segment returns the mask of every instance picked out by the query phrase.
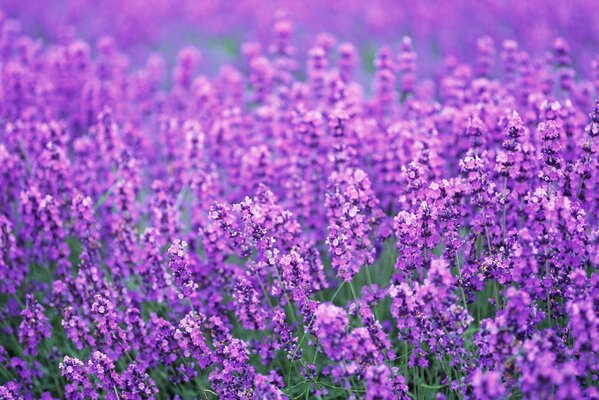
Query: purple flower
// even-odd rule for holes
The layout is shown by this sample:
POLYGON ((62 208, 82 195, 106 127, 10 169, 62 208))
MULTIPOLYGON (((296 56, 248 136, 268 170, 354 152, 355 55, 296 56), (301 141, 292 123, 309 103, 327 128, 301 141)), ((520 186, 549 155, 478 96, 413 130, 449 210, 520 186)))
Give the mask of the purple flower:
POLYGON ((484 372, 479 369, 477 369, 472 377, 472 383, 475 398, 479 400, 498 400, 504 398, 506 390, 501 381, 501 374, 495 371, 484 372))
POLYGON ((114 304, 108 299, 98 294, 94 297, 94 301, 91 306, 91 311, 92 317, 96 330, 96 336, 99 342, 103 344, 106 352, 113 351, 119 356, 123 351, 127 351, 129 347, 125 332, 120 326, 117 316, 118 310, 116 310, 114 304))
POLYGON ((397 375, 394 371, 390 370, 388 366, 383 364, 369 366, 366 370, 365 374, 366 394, 366 399, 372 400, 379 399, 383 400, 388 399, 396 399, 405 400, 410 398, 408 395, 408 389, 403 376, 397 375))
POLYGON ((80 400, 88 398, 95 399, 99 398, 99 395, 96 391, 91 380, 89 378, 86 371, 85 364, 81 361, 75 358, 65 356, 63 361, 59 365, 61 376, 65 377, 69 383, 65 387, 65 393, 70 398, 80 400))
POLYGON ((191 273, 189 256, 185 250, 187 243, 178 239, 177 238, 168 250, 170 256, 169 263, 169 267, 174 280, 174 282, 180 292, 180 298, 189 298, 194 293, 198 286, 194 281, 191 273))
POLYGON ((377 200, 372 190, 370 181, 364 171, 349 169, 338 173, 333 173, 330 178, 325 204, 329 221, 327 240, 331 254, 331 262, 338 275, 346 281, 350 281, 362 266, 374 263, 375 249, 372 242, 371 233, 374 225, 379 224, 382 217, 377 200))
POLYGON ((21 313, 23 320, 19 326, 18 336, 19 338, 19 342, 25 346, 24 349, 25 354, 36 356, 37 355, 39 343, 45 339, 49 338, 52 334, 52 329, 48 319, 44 314, 44 310, 43 306, 39 304, 33 295, 29 294, 26 297, 26 303, 25 307, 21 313))
POLYGON ((121 384, 121 391, 120 395, 124 398, 137 400, 148 399, 155 399, 157 394, 159 393, 152 378, 141 368, 135 362, 130 364, 121 376, 122 383, 121 384))
MULTIPOLYGON (((560 126, 554 121, 547 121, 539 124, 537 128, 541 141, 542 139, 541 153, 541 157, 544 164, 539 174, 540 178, 549 185, 559 180, 562 175, 562 171, 561 146, 559 142, 560 134, 560 126)), ((547 195, 551 195, 549 191, 547 195)))
POLYGON ((326 355, 333 361, 340 361, 343 357, 344 342, 347 334, 346 330, 349 325, 348 317, 345 310, 330 303, 323 303, 319 305, 314 314, 314 320, 312 329, 315 335, 318 339, 326 355))
POLYGON ((61 322, 67 336, 78 350, 82 350, 84 347, 88 346, 92 347, 95 346, 95 339, 93 335, 91 335, 88 323, 70 306, 65 308, 64 312, 64 316, 61 322))
POLYGON ((103 389, 107 396, 112 399, 116 398, 114 391, 117 388, 121 386, 121 378, 116 371, 116 367, 113 362, 108 356, 103 353, 95 350, 91 355, 91 357, 88 361, 86 368, 86 373, 90 376, 94 376, 97 378, 98 386, 103 389))
POLYGON ((236 281, 233 291, 233 296, 236 312, 244 328, 252 330, 264 330, 266 318, 267 315, 260 303, 261 303, 258 293, 251 284, 251 281, 244 277, 240 277, 236 281))
POLYGON ((22 283, 26 276, 27 272, 27 267, 22 258, 22 251, 17 244, 15 236, 13 235, 11 222, 4 215, 0 215, 0 290, 2 293, 15 294, 17 289, 22 283))
POLYGON ((244 342, 240 339, 232 338, 226 343, 221 343, 216 347, 215 352, 217 359, 214 370, 209 374, 209 380, 221 399, 232 399, 250 397, 254 391, 253 387, 255 376, 254 368, 248 365, 248 351, 244 342))
POLYGON ((178 347, 182 352, 185 357, 192 357, 199 362, 200 368, 205 368, 211 363, 211 352, 206 344, 201 328, 204 321, 204 317, 199 315, 194 312, 190 312, 181 320, 173 336, 177 343, 178 347))

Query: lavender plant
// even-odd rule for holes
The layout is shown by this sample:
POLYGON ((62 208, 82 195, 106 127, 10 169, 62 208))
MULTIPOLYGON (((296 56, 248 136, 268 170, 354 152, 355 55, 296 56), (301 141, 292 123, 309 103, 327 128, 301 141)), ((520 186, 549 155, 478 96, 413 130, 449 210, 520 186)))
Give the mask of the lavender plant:
MULTIPOLYGON (((151 54, 142 63, 131 42, 155 43, 142 23, 132 32, 98 37, 96 44, 78 38, 106 28, 113 16, 98 16, 99 25, 85 30, 80 24, 92 6, 85 1, 68 3, 82 14, 73 16, 75 31, 61 29, 59 37, 36 38, 26 4, 8 1, 0 26, 0 399, 455 399, 599 399, 599 345, 599 64, 595 23, 572 27, 577 15, 597 16, 593 2, 578 0, 543 19, 551 35, 541 55, 533 33, 521 33, 522 10, 488 2, 514 29, 512 40, 478 16, 471 22, 489 29, 462 52, 467 61, 448 55, 440 59, 418 49, 425 39, 439 39, 444 52, 455 37, 466 45, 471 28, 436 38, 425 25, 432 20, 445 24, 471 18, 434 1, 427 10, 394 5, 386 20, 367 22, 381 30, 412 15, 424 26, 386 46, 370 50, 366 40, 345 43, 347 28, 306 38, 295 31, 316 29, 306 20, 326 8, 327 1, 301 13, 271 12, 269 2, 257 2, 263 12, 250 30, 256 40, 239 43, 238 57, 227 64, 210 46, 184 47, 175 55, 151 54), (10 14, 23 16, 22 27, 10 14)), ((211 18, 224 29, 254 12, 240 7, 227 18, 220 0, 203 10, 184 0, 191 22, 211 18)), ((156 18, 165 23, 180 14, 156 0, 144 15, 130 2, 108 2, 126 21, 156 18)), ((351 1, 341 18, 345 23, 365 8, 351 1)))

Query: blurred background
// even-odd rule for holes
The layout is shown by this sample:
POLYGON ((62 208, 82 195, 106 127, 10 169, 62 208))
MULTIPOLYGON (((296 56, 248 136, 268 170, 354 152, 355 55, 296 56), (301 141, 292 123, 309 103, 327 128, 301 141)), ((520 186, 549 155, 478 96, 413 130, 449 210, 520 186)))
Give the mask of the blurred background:
POLYGON ((359 49, 367 69, 376 50, 380 45, 389 45, 395 51, 403 35, 409 35, 413 38, 418 56, 419 74, 427 74, 444 56, 454 55, 460 60, 467 60, 476 51, 476 39, 483 35, 492 36, 498 49, 504 39, 516 39, 522 49, 536 56, 543 56, 557 36, 565 38, 571 47, 576 69, 588 70, 599 46, 599 0, 459 0, 455 1, 437 0, 420 1, 406 0, 277 0, 0 0, 4 18, 19 19, 24 32, 49 42, 70 41, 73 37, 82 38, 93 44, 99 37, 110 35, 133 61, 143 59, 151 52, 159 52, 170 61, 183 46, 194 45, 203 51, 203 68, 210 70, 222 64, 223 60, 234 59, 244 41, 255 40, 268 44, 274 15, 284 9, 295 23, 293 42, 301 54, 314 43, 316 35, 321 32, 333 33, 338 42, 352 41, 359 49))

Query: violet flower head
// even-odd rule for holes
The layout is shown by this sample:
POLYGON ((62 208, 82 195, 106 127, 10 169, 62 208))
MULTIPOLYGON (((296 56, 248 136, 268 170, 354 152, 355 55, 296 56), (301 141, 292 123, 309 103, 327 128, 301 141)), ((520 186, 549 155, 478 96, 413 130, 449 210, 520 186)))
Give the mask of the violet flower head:
POLYGON ((570 56, 570 48, 565 39, 560 37, 556 39, 553 44, 554 61, 557 71, 559 85, 560 89, 566 92, 570 92, 573 88, 574 84, 574 76, 575 72, 572 66, 572 62, 570 56))
POLYGON ((62 376, 67 379, 68 382, 65 387, 65 393, 68 397, 76 400, 91 399, 96 399, 100 397, 88 376, 85 365, 81 360, 67 356, 66 355, 61 363, 60 361, 59 368, 62 376))
POLYGON ((0 214, 0 292, 11 294, 15 294, 17 289, 22 283, 26 276, 27 272, 27 268, 25 264, 22 260, 22 251, 17 245, 16 239, 12 231, 12 224, 6 216, 0 214))
POLYGON ((501 374, 495 371, 484 372, 477 368, 472 378, 472 383, 475 398, 479 400, 499 400, 504 398, 506 390, 501 381, 501 374))
POLYGON ((233 296, 235 307, 238 317, 242 324, 247 329, 256 330, 260 330, 264 329, 267 314, 262 307, 258 293, 252 286, 251 282, 247 278, 241 277, 236 280, 236 283, 233 290, 233 296))
POLYGON ((554 121, 547 121, 539 124, 537 128, 542 143, 540 156, 543 163, 541 170, 538 177, 549 185, 555 183, 561 178, 562 174, 563 161, 561 154, 561 146, 559 141, 561 132, 559 125, 554 121))
POLYGON ((122 381, 121 386, 121 395, 123 398, 139 400, 151 399, 155 399, 159 391, 156 387, 155 382, 137 363, 132 362, 123 373, 121 377, 122 381))
POLYGON ((218 359, 216 366, 209 376, 209 380, 220 397, 225 399, 246 398, 251 397, 255 376, 255 369, 247 364, 248 358, 248 351, 246 347, 246 343, 241 340, 233 337, 228 343, 224 343, 219 345, 215 352, 218 359))
POLYGON ((179 52, 177 56, 177 64, 173 73, 173 79, 180 88, 184 89, 188 89, 191 85, 193 73, 199 62, 200 58, 200 51, 193 47, 187 47, 179 52))
POLYGON ((350 43, 343 43, 339 45, 339 58, 338 65, 340 73, 340 77, 343 82, 347 83, 351 82, 357 62, 357 51, 355 47, 350 43))
POLYGON ((191 273, 189 256, 185 250, 187 243, 178 239, 171 245, 168 251, 170 257, 169 262, 169 267, 174 280, 175 285, 180 292, 180 298, 189 298, 194 293, 198 286, 194 281, 191 273))
POLYGON ((377 365, 372 365, 366 368, 365 376, 366 394, 366 399, 371 400, 379 399, 384 400, 398 399, 403 400, 409 399, 408 390, 404 377, 396 374, 395 367, 392 371, 386 364, 381 364, 377 365))
POLYGON ((19 326, 19 333, 18 331, 19 342, 25 346, 24 349, 25 354, 36 356, 37 355, 39 343, 51 336, 52 332, 51 326, 48 319, 44 314, 44 309, 42 305, 38 303, 34 296, 31 294, 26 295, 26 304, 21 313, 23 320, 19 326))
POLYGON ((202 332, 202 324, 204 321, 204 317, 194 312, 190 312, 180 321, 178 327, 175 331, 173 336, 176 341, 179 348, 185 357, 192 357, 199 362, 200 368, 206 368, 209 364, 211 360, 211 352, 206 344, 204 336, 202 332))
POLYGON ((95 344, 95 340, 90 331, 87 321, 78 314, 73 307, 67 307, 64 311, 64 316, 61 322, 61 324, 65 331, 67 337, 79 351, 80 350, 87 346, 93 347, 95 344))
POLYGON ((357 169, 346 169, 339 173, 335 172, 330 177, 325 203, 329 223, 327 235, 327 242, 331 252, 332 264, 338 275, 346 281, 350 281, 363 265, 371 264, 374 260, 375 250, 371 236, 374 227, 381 223, 382 213, 378 207, 378 201, 372 189, 370 180, 364 171, 357 169))
POLYGON ((488 36, 484 36, 477 39, 477 62, 476 66, 477 70, 477 75, 484 78, 489 78, 492 72, 494 65, 494 60, 496 53, 494 42, 492 38, 488 36))
POLYGON ((382 48, 378 53, 374 61, 374 65, 376 69, 373 86, 374 86, 375 98, 377 110, 381 122, 384 122, 384 120, 394 113, 394 105, 396 97, 395 91, 396 73, 396 66, 391 51, 387 48, 382 48))
POLYGON ((94 296, 94 301, 91 306, 91 313, 95 327, 100 335, 100 340, 105 346, 105 351, 114 351, 119 354, 128 349, 128 344, 124 330, 119 326, 118 311, 111 300, 99 294, 94 296))
POLYGON ((96 250, 99 246, 99 234, 97 230, 92 201, 89 196, 85 197, 81 194, 76 194, 72 201, 71 210, 74 221, 73 229, 78 238, 91 250, 96 250))
POLYGON ((95 351, 91 354, 91 358, 88 361, 86 371, 89 376, 94 376, 97 378, 99 386, 107 393, 108 397, 113 397, 114 389, 116 387, 120 387, 121 383, 121 378, 117 372, 114 362, 105 354, 99 351, 95 351))
POLYGON ((398 63, 397 68, 400 75, 400 89, 403 95, 405 95, 413 92, 416 79, 415 75, 416 69, 416 54, 413 49, 411 37, 404 37, 402 40, 398 57, 398 63))
POLYGON ((314 314, 313 330, 315 335, 319 340, 322 347, 326 355, 334 361, 338 361, 342 359, 343 355, 344 342, 346 335, 346 330, 349 325, 348 317, 345 310, 330 303, 321 303, 316 310, 314 314))

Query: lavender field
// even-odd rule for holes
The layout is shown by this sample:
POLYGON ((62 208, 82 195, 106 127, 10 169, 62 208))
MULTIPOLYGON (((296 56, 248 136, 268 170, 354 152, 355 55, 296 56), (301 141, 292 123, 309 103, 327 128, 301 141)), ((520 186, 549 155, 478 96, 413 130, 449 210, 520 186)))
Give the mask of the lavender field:
POLYGON ((237 0, 0 0, 0 400, 279 399, 480 399, 574 400, 599 398, 599 6, 596 0, 497 0, 477 1, 237 0))

